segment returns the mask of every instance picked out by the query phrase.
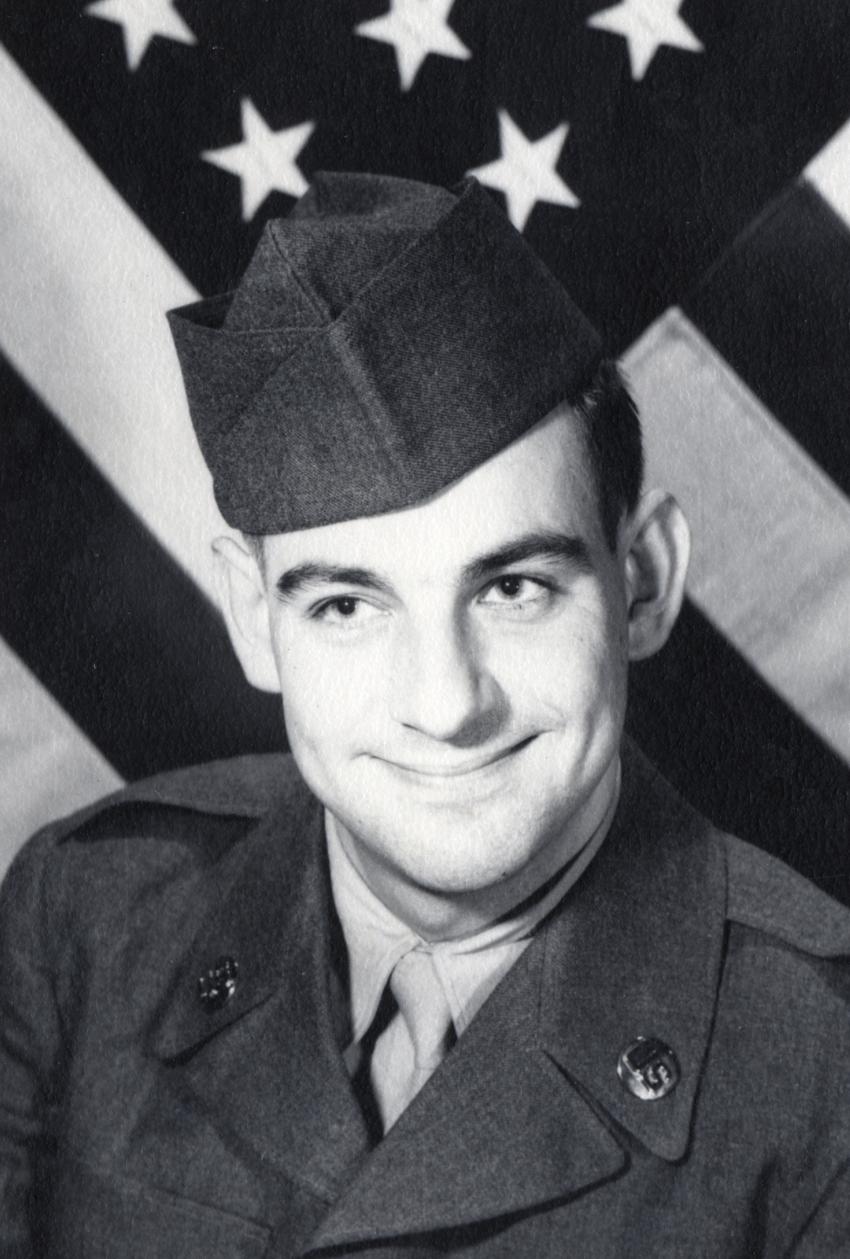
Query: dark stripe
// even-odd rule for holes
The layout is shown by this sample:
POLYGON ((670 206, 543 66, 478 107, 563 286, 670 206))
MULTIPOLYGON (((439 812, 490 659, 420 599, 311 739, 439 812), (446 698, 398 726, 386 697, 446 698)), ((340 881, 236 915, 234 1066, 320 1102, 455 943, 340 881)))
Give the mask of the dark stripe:
POLYGON ((847 845, 847 819, 850 814, 850 768, 796 717, 692 605, 687 605, 668 645, 655 657, 632 670, 629 719, 629 730, 651 758, 692 803, 722 827, 736 833, 787 861, 836 897, 850 903, 850 856, 847 845))
POLYGON ((282 744, 282 723, 278 702, 248 687, 233 656, 223 625, 210 605, 99 474, 58 423, 5 361, 0 360, 0 590, 0 633, 122 776, 133 778, 169 767, 252 749, 268 749, 282 744))
POLYGON ((850 494, 850 427, 847 408, 850 397, 850 232, 814 189, 801 181, 772 203, 712 268, 683 304, 688 314, 754 392, 845 493, 850 494))

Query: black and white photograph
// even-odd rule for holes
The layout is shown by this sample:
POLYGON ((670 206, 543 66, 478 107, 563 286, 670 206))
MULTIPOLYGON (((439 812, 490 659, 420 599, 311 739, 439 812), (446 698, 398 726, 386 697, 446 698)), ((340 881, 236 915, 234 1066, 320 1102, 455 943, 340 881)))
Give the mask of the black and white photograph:
POLYGON ((0 1259, 850 1259, 850 7, 837 0, 4 0, 0 35, 0 1259))

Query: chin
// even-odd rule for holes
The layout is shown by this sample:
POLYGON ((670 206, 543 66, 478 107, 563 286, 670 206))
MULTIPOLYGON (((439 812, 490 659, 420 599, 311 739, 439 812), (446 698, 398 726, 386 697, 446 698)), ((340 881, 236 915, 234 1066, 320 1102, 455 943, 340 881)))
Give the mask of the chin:
POLYGON ((404 819, 400 830, 397 818, 372 819, 354 830, 364 848, 368 848, 388 871, 396 870, 417 887, 447 895, 457 895, 484 890, 517 878, 550 842, 552 831, 537 818, 532 826, 504 810, 481 809, 471 813, 458 811, 452 817, 446 809, 417 816, 409 811, 396 816, 404 819))

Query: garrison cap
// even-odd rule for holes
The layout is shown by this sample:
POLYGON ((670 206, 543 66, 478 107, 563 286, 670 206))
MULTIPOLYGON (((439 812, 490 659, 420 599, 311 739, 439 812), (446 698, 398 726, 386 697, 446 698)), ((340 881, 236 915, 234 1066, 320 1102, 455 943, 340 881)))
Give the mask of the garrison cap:
POLYGON ((560 401, 575 401, 589 383, 602 354, 601 339, 565 291, 474 178, 450 190, 383 175, 321 172, 288 216, 268 222, 237 289, 169 312, 169 322, 181 365, 192 421, 213 481, 216 500, 227 523, 250 534, 273 534, 393 511, 424 500, 493 456, 537 423, 560 401))

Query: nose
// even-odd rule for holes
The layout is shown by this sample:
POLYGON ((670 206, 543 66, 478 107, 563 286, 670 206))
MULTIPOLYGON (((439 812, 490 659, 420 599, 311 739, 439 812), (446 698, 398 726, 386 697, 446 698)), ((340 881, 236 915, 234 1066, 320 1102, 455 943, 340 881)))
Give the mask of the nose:
POLYGON ((391 712, 394 719, 409 729, 437 740, 459 746, 473 746, 490 738, 501 721, 502 696, 494 677, 486 666, 481 649, 468 629, 457 621, 445 622, 434 620, 405 634, 396 651, 391 688, 391 712))

